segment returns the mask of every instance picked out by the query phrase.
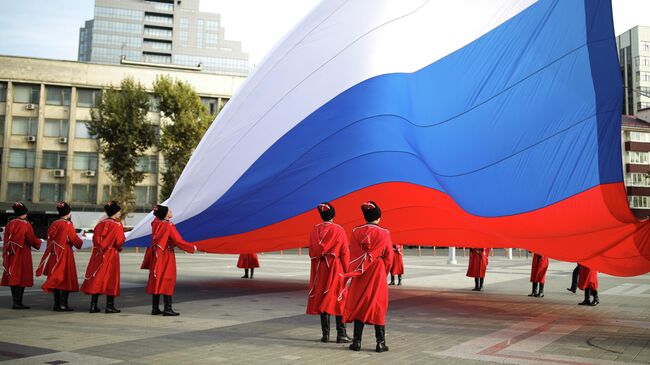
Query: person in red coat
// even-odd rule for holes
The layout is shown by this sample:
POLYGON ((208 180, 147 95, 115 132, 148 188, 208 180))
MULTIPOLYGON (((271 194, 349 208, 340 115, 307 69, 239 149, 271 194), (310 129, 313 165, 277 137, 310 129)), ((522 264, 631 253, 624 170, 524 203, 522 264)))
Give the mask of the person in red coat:
POLYGON ((346 300, 344 319, 347 323, 354 321, 354 329, 353 342, 350 346, 351 351, 360 351, 363 328, 365 323, 374 324, 377 343, 375 351, 380 352, 389 351, 385 339, 385 317, 388 306, 388 288, 386 277, 390 271, 393 261, 393 252, 390 232, 378 225, 381 217, 381 211, 378 205, 372 201, 368 201, 361 206, 364 217, 367 223, 354 229, 351 236, 350 249, 351 258, 348 273, 343 276, 351 277, 346 300))
POLYGON ((71 208, 69 204, 65 202, 61 202, 57 204, 57 210, 59 214, 59 219, 53 222, 50 226, 47 233, 47 247, 41 259, 41 261, 36 273, 37 276, 44 274, 48 277, 41 288, 46 292, 54 294, 54 311, 73 311, 69 306, 68 300, 70 292, 75 292, 79 290, 76 267, 73 250, 73 246, 80 250, 83 242, 76 234, 71 218, 71 208))
POLYGON ((33 227, 27 220, 28 209, 23 203, 19 202, 12 205, 14 213, 17 217, 9 222, 5 228, 4 237, 4 245, 2 250, 3 264, 3 273, 0 286, 10 286, 13 300, 12 309, 30 309, 23 304, 23 298, 25 287, 33 287, 33 272, 31 248, 40 249, 41 241, 34 233, 33 227))
POLYGON ((347 237, 343 228, 332 221, 335 216, 335 208, 329 203, 325 202, 318 205, 317 209, 323 221, 313 227, 310 237, 309 253, 311 262, 310 284, 306 314, 320 315, 322 334, 321 342, 328 343, 330 330, 330 314, 336 317, 337 343, 348 343, 352 340, 347 336, 345 325, 342 318, 344 311, 344 300, 339 300, 339 296, 345 287, 344 278, 340 275, 346 271, 349 263, 349 247, 347 237))
POLYGON ((544 290, 545 278, 548 267, 549 262, 548 257, 540 255, 535 253, 533 257, 532 263, 530 280, 532 284, 532 292, 527 296, 532 297, 537 297, 544 298, 544 290))
POLYGON ((488 261, 489 249, 483 248, 471 248, 470 252, 468 270, 465 276, 474 278, 475 284, 473 291, 481 291, 483 287, 486 270, 488 265, 488 261))
POLYGON ((247 253, 243 254, 240 254, 237 264, 237 268, 242 268, 245 270, 245 274, 240 278, 249 278, 249 268, 250 270, 250 279, 253 279, 254 273, 254 269, 260 267, 258 257, 256 253, 247 253))
POLYGON ((578 287, 582 290, 584 290, 584 300, 578 305, 586 305, 595 306, 599 304, 598 289, 598 284, 597 271, 593 270, 586 266, 580 264, 578 287), (593 301, 590 301, 590 296, 593 296, 593 301))
POLYGON ((142 267, 149 267, 149 277, 146 292, 153 296, 152 307, 152 315, 175 316, 179 316, 178 312, 173 311, 172 304, 172 298, 174 291, 177 276, 176 271, 176 262, 174 248, 177 247, 189 253, 194 253, 196 250, 196 246, 183 240, 175 226, 170 220, 173 216, 171 211, 165 206, 161 205, 157 205, 153 212, 155 217, 151 224, 152 226, 152 245, 150 248, 150 255, 145 255, 145 260, 151 260, 143 263, 142 267), (164 303, 164 310, 160 312, 159 305, 160 295, 163 295, 164 303))
POLYGON ((403 246, 401 245, 393 244, 393 250, 394 256, 393 263, 391 269, 390 275, 391 279, 389 285, 395 285, 395 276, 399 277, 397 285, 400 286, 402 285, 402 275, 404 274, 403 253, 403 246))
POLYGON ((115 307, 114 303, 115 297, 120 295, 120 258, 119 254, 125 241, 124 229, 120 219, 120 213, 121 207, 116 202, 110 201, 103 207, 108 217, 99 222, 95 227, 93 237, 93 246, 90 259, 87 268, 84 282, 81 287, 81 291, 91 296, 90 314, 100 312, 98 305, 99 295, 106 295, 106 304, 105 313, 120 313, 121 311, 115 307))

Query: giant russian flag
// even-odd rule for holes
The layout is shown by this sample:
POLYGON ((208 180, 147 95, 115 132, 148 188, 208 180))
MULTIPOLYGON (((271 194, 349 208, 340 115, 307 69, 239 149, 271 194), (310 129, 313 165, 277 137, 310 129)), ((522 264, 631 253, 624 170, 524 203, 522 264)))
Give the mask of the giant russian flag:
MULTIPOLYGON (((375 200, 383 209, 382 225, 390 229, 395 242, 425 245, 479 247, 522 247, 562 260, 581 262, 600 271, 625 277, 650 272, 650 231, 646 223, 636 221, 628 207, 623 181, 620 134, 622 89, 609 0, 324 0, 277 44, 226 106, 199 144, 168 201, 182 235, 205 251, 219 253, 259 252, 306 246, 311 226, 319 220, 315 205, 330 200, 338 210, 336 220, 348 229, 361 223, 360 202, 375 200)), ((150 244, 150 217, 139 224, 130 235, 130 245, 150 244)))

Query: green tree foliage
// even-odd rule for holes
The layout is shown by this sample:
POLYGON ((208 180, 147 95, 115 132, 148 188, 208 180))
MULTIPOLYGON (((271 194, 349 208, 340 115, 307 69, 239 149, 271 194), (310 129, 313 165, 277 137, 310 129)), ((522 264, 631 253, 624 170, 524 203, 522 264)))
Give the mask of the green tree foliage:
POLYGON ((97 107, 91 110, 91 121, 87 122, 89 133, 98 140, 99 150, 107 165, 114 184, 113 199, 119 202, 122 206, 122 216, 125 217, 132 209, 135 203, 134 189, 136 184, 142 181, 144 177, 144 173, 137 170, 136 166, 139 158, 143 156, 145 151, 155 143, 155 131, 147 116, 149 108, 149 96, 142 85, 131 78, 127 78, 122 81, 119 90, 112 86, 103 90, 101 99, 97 107))
POLYGON ((168 76, 158 76, 154 84, 154 93, 159 99, 159 109, 164 116, 161 128, 161 137, 158 143, 158 147, 166 162, 166 167, 162 172, 162 185, 160 191, 160 199, 164 200, 168 198, 194 150, 207 130, 214 117, 209 112, 194 89, 189 83, 178 80, 174 80, 168 76))

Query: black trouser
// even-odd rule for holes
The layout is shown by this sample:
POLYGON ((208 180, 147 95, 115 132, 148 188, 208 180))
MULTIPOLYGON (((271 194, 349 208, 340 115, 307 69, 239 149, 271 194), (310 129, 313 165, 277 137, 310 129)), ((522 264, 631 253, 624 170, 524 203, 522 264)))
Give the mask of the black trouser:
POLYGON ((578 282, 580 267, 578 264, 573 271, 572 276, 572 280, 570 289, 575 292, 576 291, 578 286, 578 282))

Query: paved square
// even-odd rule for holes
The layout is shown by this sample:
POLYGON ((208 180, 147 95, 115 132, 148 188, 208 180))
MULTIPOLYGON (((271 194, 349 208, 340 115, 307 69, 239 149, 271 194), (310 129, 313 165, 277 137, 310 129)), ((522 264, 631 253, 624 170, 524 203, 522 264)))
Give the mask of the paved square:
MULTIPOLYGON (((390 288, 390 304, 386 328, 389 353, 374 353, 374 329, 366 326, 361 352, 348 351, 347 345, 319 343, 320 326, 318 317, 304 315, 310 262, 308 257, 295 251, 260 255, 261 268, 255 271, 255 279, 239 279, 243 271, 235 267, 236 255, 182 254, 177 255, 179 277, 174 298, 174 309, 182 314, 178 317, 150 316, 150 297, 143 292, 148 273, 139 269, 143 253, 122 253, 122 296, 116 300, 122 314, 88 314, 89 297, 80 293, 71 294, 70 303, 76 312, 56 313, 51 311, 51 297, 40 290, 41 279, 36 281, 37 287, 26 290, 25 301, 33 309, 19 312, 9 309, 11 301, 9 288, 0 287, 0 362, 20 364, 241 364, 398 363, 472 364, 483 363, 530 364, 650 364, 650 275, 632 278, 616 278, 600 274, 600 305, 596 307, 577 306, 583 295, 566 292, 574 264, 551 261, 547 277, 545 299, 529 298, 530 259, 516 252, 513 260, 507 260, 500 249, 491 257, 483 293, 472 292, 473 280, 464 276, 468 259, 459 251, 458 265, 446 265, 446 250, 426 250, 406 249, 404 286, 390 288)), ((79 276, 83 275, 90 253, 84 251, 76 254, 79 276)))

